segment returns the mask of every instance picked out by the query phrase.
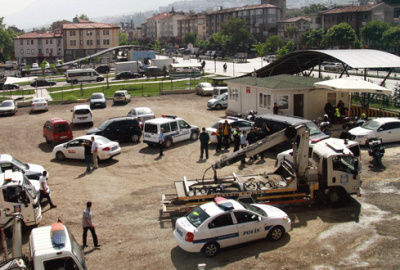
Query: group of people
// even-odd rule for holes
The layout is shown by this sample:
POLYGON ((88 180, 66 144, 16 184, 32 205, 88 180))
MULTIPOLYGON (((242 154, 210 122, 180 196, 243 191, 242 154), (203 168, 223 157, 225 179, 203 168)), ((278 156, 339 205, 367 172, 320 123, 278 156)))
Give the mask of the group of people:
POLYGON ((339 100, 339 101, 336 107, 333 107, 333 106, 329 101, 326 103, 324 108, 325 114, 327 114, 329 118, 330 119, 335 123, 340 121, 340 120, 343 116, 347 116, 347 111, 342 100, 339 100))

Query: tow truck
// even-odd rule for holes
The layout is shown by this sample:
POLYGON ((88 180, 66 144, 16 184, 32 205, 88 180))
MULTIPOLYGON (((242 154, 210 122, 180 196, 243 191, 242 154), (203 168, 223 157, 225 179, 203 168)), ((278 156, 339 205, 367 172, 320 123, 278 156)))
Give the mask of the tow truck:
POLYGON ((184 177, 183 181, 175 181, 176 194, 162 194, 162 214, 181 214, 191 210, 198 205, 211 201, 216 197, 223 197, 249 203, 280 204, 296 203, 311 200, 319 200, 324 202, 340 205, 347 195, 353 194, 362 195, 359 167, 359 159, 347 148, 329 144, 313 146, 313 157, 309 157, 309 133, 303 123, 275 133, 249 146, 222 158, 204 172, 203 178, 191 180, 184 177), (217 170, 246 158, 251 157, 287 140, 292 141, 293 149, 293 163, 285 160, 273 173, 263 173, 248 175, 238 175, 234 173, 228 176, 218 177, 217 170), (205 174, 211 168, 214 172, 214 177, 205 179, 205 174))

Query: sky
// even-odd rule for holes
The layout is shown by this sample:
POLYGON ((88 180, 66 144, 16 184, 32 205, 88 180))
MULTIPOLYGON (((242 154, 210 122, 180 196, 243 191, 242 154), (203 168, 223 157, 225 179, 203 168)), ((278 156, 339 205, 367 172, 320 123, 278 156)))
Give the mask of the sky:
POLYGON ((158 6, 165 6, 175 1, 173 0, 154 0, 150 1, 132 0, 0 0, 0 17, 4 17, 4 23, 8 26, 15 26, 20 29, 28 30, 38 26, 49 25, 53 22, 59 20, 67 20, 71 21, 76 15, 85 14, 90 18, 88 19, 104 16, 111 16, 129 13, 133 13, 150 10, 158 10, 158 6))

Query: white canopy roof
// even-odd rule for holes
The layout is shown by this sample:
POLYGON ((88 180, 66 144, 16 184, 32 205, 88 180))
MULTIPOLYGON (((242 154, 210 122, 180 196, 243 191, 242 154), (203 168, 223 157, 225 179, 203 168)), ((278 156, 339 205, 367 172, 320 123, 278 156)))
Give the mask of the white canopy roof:
POLYGON ((385 94, 387 95, 392 94, 393 91, 384 87, 378 85, 364 80, 360 78, 347 78, 343 78, 313 83, 316 88, 322 88, 334 91, 349 92, 360 92, 380 94, 385 94))
POLYGON ((170 65, 174 68, 187 67, 201 67, 203 66, 199 63, 180 63, 176 64, 172 64, 170 65))
POLYGON ((23 82, 30 82, 36 79, 38 77, 26 77, 22 78, 14 77, 7 77, 5 83, 6 84, 17 84, 23 82))

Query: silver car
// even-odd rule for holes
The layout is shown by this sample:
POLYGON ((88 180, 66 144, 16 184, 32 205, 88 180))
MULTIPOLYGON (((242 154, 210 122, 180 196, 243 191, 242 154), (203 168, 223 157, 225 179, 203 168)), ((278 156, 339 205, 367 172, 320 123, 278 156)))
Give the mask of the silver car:
POLYGON ((151 119, 155 119, 155 116, 151 109, 147 107, 137 107, 139 108, 134 108, 126 115, 129 117, 133 117, 138 120, 138 121, 143 123, 144 122, 147 120, 151 119))
POLYGON ((227 108, 228 106, 228 94, 226 93, 224 93, 208 101, 207 106, 212 109, 217 109, 219 110, 223 108, 227 108))

